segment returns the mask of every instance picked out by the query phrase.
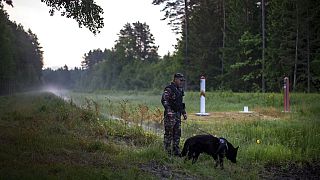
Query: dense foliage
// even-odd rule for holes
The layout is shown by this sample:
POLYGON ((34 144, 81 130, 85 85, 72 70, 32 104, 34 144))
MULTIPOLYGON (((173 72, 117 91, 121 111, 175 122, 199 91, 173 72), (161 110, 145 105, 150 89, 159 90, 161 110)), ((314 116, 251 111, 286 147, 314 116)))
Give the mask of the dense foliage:
POLYGON ((92 50, 85 54, 82 64, 81 78, 75 87, 89 89, 146 89, 161 88, 170 81, 173 73, 178 71, 187 74, 187 89, 192 90, 198 89, 199 77, 204 74, 207 79, 207 89, 214 90, 231 90, 237 92, 249 91, 254 92, 278 92, 282 90, 284 76, 290 77, 290 90, 304 92, 320 92, 320 74, 319 70, 320 64, 319 39, 320 1, 310 0, 303 3, 297 0, 244 1, 228 0, 154 0, 153 5, 163 5, 164 18, 172 27, 174 31, 181 34, 175 52, 159 58, 157 54, 157 48, 154 44, 154 39, 148 26, 139 22, 132 24, 128 23, 120 30, 119 37, 114 47, 103 51, 98 49, 92 50), (263 7, 261 2, 266 2, 263 7), (265 10, 262 14, 262 6, 265 10))
POLYGON ((32 88, 32 87, 40 85, 41 79, 41 72, 43 64, 43 53, 37 37, 31 30, 25 31, 22 25, 14 23, 8 20, 8 16, 0 3, 0 94, 8 94, 32 88))
POLYGON ((320 86, 319 75, 319 22, 320 14, 318 10, 320 6, 320 2, 313 0, 304 1, 292 0, 271 0, 264 4, 266 13, 262 14, 262 2, 266 2, 259 0, 247 1, 227 0, 192 0, 188 1, 176 0, 154 0, 154 4, 165 4, 164 12, 167 19, 179 21, 183 30, 182 37, 177 51, 186 56, 187 61, 185 61, 184 66, 190 85, 198 84, 199 75, 206 75, 208 79, 208 87, 215 89, 229 89, 235 91, 258 91, 263 90, 262 83, 266 84, 265 91, 280 91, 282 87, 283 76, 289 76, 293 91, 319 91, 320 86), (266 35, 266 44, 265 49, 262 49, 262 27, 265 27, 266 35), (262 24, 262 18, 265 18, 265 25, 262 24), (184 18, 180 14, 185 14, 184 18))

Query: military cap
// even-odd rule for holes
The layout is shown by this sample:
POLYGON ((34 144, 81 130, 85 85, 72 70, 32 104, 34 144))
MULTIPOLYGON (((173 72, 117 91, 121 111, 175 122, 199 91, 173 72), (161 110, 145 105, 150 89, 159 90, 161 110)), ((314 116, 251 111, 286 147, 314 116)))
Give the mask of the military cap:
POLYGON ((178 78, 183 81, 185 80, 184 75, 181 73, 175 73, 174 76, 174 78, 178 78))

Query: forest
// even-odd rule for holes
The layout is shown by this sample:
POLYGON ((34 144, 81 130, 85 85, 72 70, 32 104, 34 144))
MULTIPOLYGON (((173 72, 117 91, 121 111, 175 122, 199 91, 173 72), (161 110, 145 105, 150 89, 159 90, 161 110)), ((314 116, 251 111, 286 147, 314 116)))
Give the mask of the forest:
POLYGON ((43 84, 52 85, 79 90, 116 89, 125 90, 150 90, 162 88, 171 80, 174 72, 181 72, 186 75, 186 90, 198 90, 199 77, 203 75, 207 78, 207 89, 212 91, 223 90, 237 92, 281 92, 283 87, 283 77, 290 77, 290 90, 296 92, 320 92, 320 11, 320 2, 316 0, 301 1, 297 0, 247 0, 243 1, 229 0, 154 0, 152 3, 163 7, 164 20, 170 24, 173 31, 181 35, 176 46, 176 50, 161 57, 158 53, 158 47, 147 23, 136 21, 125 24, 118 34, 118 39, 111 49, 93 49, 84 53, 81 67, 72 68, 65 66, 55 70, 49 68, 42 70, 42 51, 36 35, 30 30, 25 31, 22 25, 9 21, 6 13, 1 6, 0 39, 0 56, 1 62, 0 76, 1 94, 10 93, 27 89, 43 84))
POLYGON ((42 78, 43 56, 43 52, 41 47, 38 41, 37 35, 33 33, 30 29, 26 31, 22 25, 12 22, 8 19, 8 15, 3 9, 3 7, 0 2, 0 94, 11 94, 15 92, 25 91, 30 90, 35 87, 38 87, 42 85, 41 76, 42 78))
MULTIPOLYGON (((320 0, 149 0, 153 5, 162 7, 163 18, 180 37, 177 41, 174 52, 161 56, 158 52, 159 47, 148 23, 139 21, 125 23, 119 30, 117 39, 112 48, 92 49, 83 53, 83 58, 78 67, 69 67, 65 65, 57 69, 44 68, 44 50, 41 46, 41 41, 33 31, 16 22, 12 22, 3 5, 15 6, 15 0, 0 0, 0 179, 193 179, 320 179, 320 128, 319 124, 320 110, 320 0), (225 169, 214 168, 215 161, 207 154, 202 153, 196 164, 168 153, 163 148, 164 127, 165 123, 160 93, 171 80, 176 72, 182 72, 186 78, 184 101, 188 115, 188 120, 181 120, 181 132, 180 147, 186 144, 188 138, 196 135, 205 134, 226 138, 236 146, 240 146, 236 165, 225 158, 225 169), (209 116, 196 116, 199 109, 199 79, 202 75, 206 77, 206 111, 209 116), (286 109, 287 101, 283 100, 284 76, 290 79, 290 108, 286 109), (251 108, 248 112, 241 111, 243 107, 251 108), (40 91, 49 86, 53 88, 40 91)), ((92 0, 37 0, 49 6, 49 15, 58 14, 72 19, 96 36, 104 26, 103 9, 92 0)))

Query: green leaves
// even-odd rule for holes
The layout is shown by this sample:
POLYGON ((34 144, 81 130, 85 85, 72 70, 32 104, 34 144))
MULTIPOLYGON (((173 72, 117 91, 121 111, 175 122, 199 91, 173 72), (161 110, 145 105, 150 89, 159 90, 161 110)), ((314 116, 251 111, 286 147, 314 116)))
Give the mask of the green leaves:
POLYGON ((172 26, 172 30, 178 34, 179 33, 181 33, 182 27, 182 25, 185 21, 187 14, 186 16, 188 10, 187 8, 189 7, 191 3, 187 0, 153 0, 152 4, 156 5, 160 5, 165 4, 163 9, 162 10, 164 13, 165 11, 164 18, 160 20, 169 20, 168 25, 172 26))
POLYGON ((71 18, 75 19, 78 23, 80 28, 84 26, 90 30, 93 34, 96 34, 100 32, 99 28, 100 29, 104 27, 103 16, 102 18, 103 10, 100 6, 99 6, 92 0, 40 0, 52 9, 49 10, 50 15, 55 15, 53 14, 57 11, 61 11, 61 16, 66 16, 67 18, 71 18))

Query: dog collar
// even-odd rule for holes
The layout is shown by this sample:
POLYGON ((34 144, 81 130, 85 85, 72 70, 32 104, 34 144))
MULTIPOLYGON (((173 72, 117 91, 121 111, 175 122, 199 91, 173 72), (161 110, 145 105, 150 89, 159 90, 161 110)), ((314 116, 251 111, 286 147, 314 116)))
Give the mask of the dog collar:
POLYGON ((223 146, 224 145, 228 151, 228 146, 226 141, 227 140, 223 138, 219 138, 220 147, 221 146, 223 146))

